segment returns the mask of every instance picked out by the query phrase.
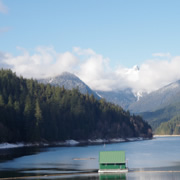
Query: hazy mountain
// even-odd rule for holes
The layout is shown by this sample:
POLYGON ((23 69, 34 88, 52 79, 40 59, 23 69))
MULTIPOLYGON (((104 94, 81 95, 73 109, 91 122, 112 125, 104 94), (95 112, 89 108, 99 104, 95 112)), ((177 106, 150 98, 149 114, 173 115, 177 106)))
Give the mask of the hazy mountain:
POLYGON ((128 109, 128 106, 137 100, 131 89, 128 89, 116 91, 94 91, 89 88, 88 85, 87 85, 75 75, 71 73, 67 72, 65 72, 61 74, 61 75, 38 80, 40 82, 45 84, 49 84, 48 83, 54 86, 60 86, 60 87, 64 86, 65 89, 67 89, 71 90, 78 87, 81 93, 86 94, 86 93, 91 94, 92 94, 97 98, 99 99, 102 98, 106 99, 106 101, 113 103, 122 107, 125 109, 128 109))
MULTIPOLYGON (((129 88, 123 90, 115 91, 96 91, 96 92, 92 90, 83 82, 76 76, 70 73, 64 73, 59 76, 54 77, 41 80, 39 81, 45 83, 49 83, 56 86, 63 86, 67 89, 79 88, 80 92, 84 94, 88 93, 93 95, 98 98, 100 97, 106 99, 106 101, 116 104, 127 110, 130 110, 131 113, 140 114, 143 118, 149 122, 152 127, 154 131, 161 125, 161 123, 167 122, 171 119, 180 114, 180 81, 177 81, 148 94, 145 91, 133 93, 133 90, 129 88)), ((166 126, 161 126, 164 127, 166 126)))
POLYGON ((173 104, 179 102, 180 102, 180 81, 176 81, 176 82, 170 84, 160 89, 149 94, 145 95, 139 99, 140 100, 133 103, 129 106, 130 111, 133 112, 137 113, 142 112, 151 112, 156 110, 161 109, 171 104, 173 104))
POLYGON ((178 115, 176 116, 173 117, 173 118, 166 122, 162 123, 161 124, 156 130, 156 134, 162 135, 166 134, 167 135, 180 135, 180 116, 178 115))
POLYGON ((161 127, 161 132, 166 132, 165 129, 167 129, 167 125, 172 123, 165 123, 166 122, 175 117, 180 115, 180 81, 177 81, 148 94, 145 91, 133 93, 133 90, 129 88, 123 90, 113 91, 96 91, 96 92, 92 90, 83 82, 76 76, 70 73, 64 73, 59 76, 54 77, 40 80, 42 82, 46 84, 49 83, 55 86, 63 86, 67 89, 79 88, 80 92, 84 94, 89 93, 87 94, 92 94, 97 98, 103 98, 107 101, 118 105, 127 110, 130 110, 131 113, 140 114, 152 127, 154 132, 156 132, 157 128, 161 127), (166 125, 161 125, 163 122, 166 125))
POLYGON ((144 118, 142 119, 145 119, 152 127, 154 132, 157 129, 161 123, 169 121, 169 120, 178 115, 180 115, 180 101, 179 103, 175 103, 167 106, 161 109, 156 110, 152 112, 144 112, 139 114, 144 118))
POLYGON ((156 133, 157 129, 161 129, 161 131, 158 130, 158 134, 160 132, 166 132, 167 126, 168 125, 172 123, 166 123, 164 122, 168 122, 172 119, 180 115, 180 81, 176 81, 176 82, 170 84, 160 89, 149 94, 145 95, 138 101, 134 103, 129 106, 131 112, 133 112, 141 115, 152 127, 154 132, 156 133), (160 124, 165 123, 165 125, 160 126, 162 125, 160 124), (161 128, 158 127, 162 126, 161 127, 161 128))
POLYGON ((75 88, 78 88, 81 93, 84 94, 91 94, 98 99, 100 99, 100 97, 92 90, 87 86, 89 85, 87 85, 75 75, 71 73, 67 72, 65 72, 60 75, 53 77, 51 77, 43 79, 37 80, 40 82, 45 84, 49 84, 48 83, 54 86, 58 86, 63 87, 63 85, 65 89, 73 90, 71 89, 75 88))
POLYGON ((126 90, 112 91, 96 91, 100 97, 104 98, 107 101, 115 104, 118 105, 127 110, 130 104, 131 104, 137 101, 137 99, 133 93, 131 89, 124 89, 126 90))

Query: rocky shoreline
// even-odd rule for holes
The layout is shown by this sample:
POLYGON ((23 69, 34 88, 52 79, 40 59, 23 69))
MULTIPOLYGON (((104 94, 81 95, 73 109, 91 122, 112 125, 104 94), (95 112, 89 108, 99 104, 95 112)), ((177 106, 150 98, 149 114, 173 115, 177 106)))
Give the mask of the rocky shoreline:
POLYGON ((118 143, 123 142, 140 141, 145 140, 149 140, 149 138, 146 138, 139 137, 135 138, 121 138, 105 139, 100 139, 90 140, 92 139, 86 140, 77 141, 75 140, 67 140, 63 142, 50 142, 52 143, 44 142, 26 143, 22 142, 12 143, 6 143, 8 142, 2 143, 0 145, 0 149, 20 148, 23 147, 42 147, 59 146, 70 146, 87 145, 103 144, 118 143))

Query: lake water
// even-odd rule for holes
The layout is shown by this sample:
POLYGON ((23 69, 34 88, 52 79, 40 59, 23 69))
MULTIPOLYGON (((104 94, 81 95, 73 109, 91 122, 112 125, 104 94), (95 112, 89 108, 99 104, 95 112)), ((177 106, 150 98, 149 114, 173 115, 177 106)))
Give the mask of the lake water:
POLYGON ((123 179, 132 180, 136 179, 145 180, 159 180, 174 179, 172 180, 180 179, 180 137, 159 137, 152 140, 118 143, 114 144, 98 145, 85 146, 67 147, 57 147, 35 148, 21 148, 5 150, 0 150, 0 178, 16 177, 27 179, 70 179, 68 180, 74 179, 81 180, 79 179, 91 180, 96 179, 100 180, 109 179, 123 179), (97 173, 98 167, 98 157, 100 151, 112 151, 114 150, 124 150, 126 153, 126 157, 128 164, 129 172, 125 174, 116 174, 100 175, 97 173), (36 175, 36 178, 31 177, 36 175))

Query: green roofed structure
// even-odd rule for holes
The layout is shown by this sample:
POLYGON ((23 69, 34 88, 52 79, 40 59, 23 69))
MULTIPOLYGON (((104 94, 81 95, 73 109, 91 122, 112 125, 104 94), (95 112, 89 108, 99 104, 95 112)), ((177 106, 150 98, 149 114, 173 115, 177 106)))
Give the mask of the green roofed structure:
POLYGON ((103 173, 108 172, 106 173, 111 172, 126 172, 128 171, 126 163, 125 154, 125 152, 123 151, 102 151, 101 153, 100 151, 99 158, 99 171, 97 172, 103 173))

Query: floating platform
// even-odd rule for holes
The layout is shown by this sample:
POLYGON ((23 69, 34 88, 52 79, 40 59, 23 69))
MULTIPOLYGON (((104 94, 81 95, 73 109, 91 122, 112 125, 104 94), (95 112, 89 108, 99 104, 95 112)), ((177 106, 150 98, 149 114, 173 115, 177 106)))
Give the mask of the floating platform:
POLYGON ((125 155, 125 151, 101 151, 99 154, 99 171, 97 172, 102 173, 124 173, 128 172, 127 161, 126 163, 125 155))
POLYGON ((99 168, 98 173, 127 173, 128 171, 128 169, 100 169, 99 168))

